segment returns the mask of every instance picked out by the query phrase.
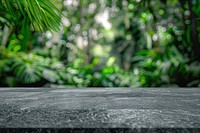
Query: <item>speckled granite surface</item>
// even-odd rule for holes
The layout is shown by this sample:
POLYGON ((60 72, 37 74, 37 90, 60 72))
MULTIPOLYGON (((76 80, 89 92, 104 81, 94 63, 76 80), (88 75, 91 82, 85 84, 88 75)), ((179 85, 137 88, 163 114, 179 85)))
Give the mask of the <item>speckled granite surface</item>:
POLYGON ((105 129, 100 132, 109 132, 115 129, 121 131, 122 128, 128 132, 136 131, 149 132, 147 131, 158 132, 162 131, 161 129, 169 130, 176 129, 184 129, 184 132, 193 131, 198 133, 200 126, 200 88, 145 88, 136 89, 114 88, 111 89, 103 88, 61 89, 47 88, 0 88, 0 125, 1 131, 6 130, 3 128, 41 128, 41 130, 37 129, 37 131, 41 131, 50 127, 53 132, 52 128, 65 130, 62 128, 89 128, 88 133, 91 129, 100 130, 105 129))

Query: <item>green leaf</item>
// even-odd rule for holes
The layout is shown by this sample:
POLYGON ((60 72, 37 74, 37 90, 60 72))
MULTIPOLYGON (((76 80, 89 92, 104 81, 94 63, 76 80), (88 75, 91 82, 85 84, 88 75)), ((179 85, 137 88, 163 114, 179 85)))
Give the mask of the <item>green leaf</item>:
POLYGON ((44 30, 59 31, 59 27, 61 23, 61 18, 62 12, 49 0, 0 0, 0 1, 2 4, 0 6, 0 13, 1 17, 5 19, 10 23, 15 23, 15 25, 19 23, 21 20, 21 16, 23 16, 25 20, 30 20, 31 24, 34 28, 36 30, 40 30, 40 31, 44 30))

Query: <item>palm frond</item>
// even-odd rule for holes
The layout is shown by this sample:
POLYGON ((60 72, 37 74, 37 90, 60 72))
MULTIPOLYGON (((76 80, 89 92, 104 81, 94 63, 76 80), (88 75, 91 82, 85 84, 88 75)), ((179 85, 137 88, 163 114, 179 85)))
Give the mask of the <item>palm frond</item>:
POLYGON ((12 23, 16 23, 20 22, 22 18, 30 21, 35 30, 42 30, 46 29, 51 30, 58 31, 61 21, 60 15, 62 14, 60 10, 49 0, 0 0, 0 18, 3 18, 12 23))

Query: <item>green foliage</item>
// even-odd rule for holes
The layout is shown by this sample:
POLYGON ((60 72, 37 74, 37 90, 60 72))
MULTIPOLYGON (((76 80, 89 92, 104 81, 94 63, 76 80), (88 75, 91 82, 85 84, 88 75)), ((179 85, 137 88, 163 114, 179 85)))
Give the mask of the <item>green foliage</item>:
POLYGON ((0 86, 42 86, 49 87, 53 86, 76 87, 145 87, 174 86, 195 87, 200 86, 200 25, 199 21, 200 15, 200 11, 199 0, 186 1, 176 0, 132 0, 115 1, 95 0, 91 1, 75 0, 0 0, 0 86))
POLYGON ((170 86, 189 86, 187 87, 195 86, 199 86, 200 70, 198 69, 200 65, 198 61, 190 62, 187 61, 190 59, 185 59, 182 56, 175 47, 169 47, 171 48, 166 48, 164 52, 162 53, 156 53, 155 51, 149 50, 145 50, 138 52, 134 58, 133 57, 133 61, 135 65, 135 69, 140 69, 139 73, 138 74, 140 83, 141 81, 142 86, 150 87, 154 87, 165 86, 165 85, 170 86), (167 50, 171 50, 169 51, 167 53, 167 50))
POLYGON ((72 66, 67 67, 61 62, 55 59, 51 58, 44 58, 44 54, 43 56, 31 53, 29 54, 22 52, 14 52, 7 50, 4 48, 0 47, 0 72, 1 86, 15 86, 19 85, 24 86, 30 86, 33 84, 37 84, 43 82, 43 85, 50 86, 48 85, 59 84, 65 86, 89 87, 93 86, 98 87, 102 86, 117 87, 121 86, 122 87, 135 87, 140 85, 135 83, 137 83, 136 78, 130 77, 129 73, 125 72, 117 66, 109 66, 109 65, 101 70, 97 71, 94 69, 98 62, 98 59, 95 59, 92 64, 81 68, 79 68, 72 66), (6 81, 8 80, 2 80, 8 77, 12 78, 12 83, 6 81))
POLYGON ((50 30, 54 30, 58 32, 61 21, 60 17, 61 13, 61 11, 51 3, 52 2, 48 0, 42 1, 44 0, 0 0, 0 19, 1 23, 5 23, 9 25, 15 25, 13 26, 22 25, 29 25, 30 21, 31 22, 34 29, 39 30, 44 30, 44 28, 46 28, 50 30))
MULTIPOLYGON (((57 73, 53 70, 58 69, 62 70, 63 64, 62 64, 58 61, 53 59, 45 58, 41 56, 32 53, 28 54, 23 52, 13 52, 1 47, 0 52, 1 53, 0 56, 1 61, 0 62, 0 74, 1 72, 0 78, 3 79, 7 77, 7 76, 15 78, 16 84, 31 84, 35 83, 40 82, 43 80, 47 80, 49 82, 54 83, 58 81, 60 77, 57 76, 57 73)), ((2 83, 5 84, 6 86, 6 83, 2 83)))

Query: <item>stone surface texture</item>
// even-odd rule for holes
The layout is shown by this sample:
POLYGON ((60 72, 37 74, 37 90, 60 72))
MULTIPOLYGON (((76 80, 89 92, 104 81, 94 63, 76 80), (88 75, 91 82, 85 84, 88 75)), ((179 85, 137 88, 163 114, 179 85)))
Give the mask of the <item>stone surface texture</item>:
POLYGON ((47 128, 52 127, 59 128, 159 128, 200 128, 200 88, 133 88, 135 89, 127 88, 82 88, 78 89, 74 88, 69 89, 47 88, 0 88, 0 128, 47 128))

